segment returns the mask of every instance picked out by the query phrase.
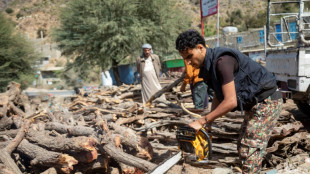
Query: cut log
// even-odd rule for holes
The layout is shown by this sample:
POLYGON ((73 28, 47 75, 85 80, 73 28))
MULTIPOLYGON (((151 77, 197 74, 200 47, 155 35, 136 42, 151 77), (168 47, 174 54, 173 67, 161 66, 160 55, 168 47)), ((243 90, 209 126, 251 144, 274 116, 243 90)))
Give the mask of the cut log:
POLYGON ((147 138, 139 136, 138 136, 136 132, 129 128, 120 126, 116 124, 112 123, 108 124, 113 127, 114 131, 114 133, 119 134, 120 134, 121 139, 120 141, 125 144, 134 148, 140 153, 138 154, 148 158, 148 160, 151 160, 153 156, 153 151, 152 147, 148 141, 147 138))
POLYGON ((78 137, 66 138, 58 136, 56 137, 51 136, 46 132, 30 130, 26 137, 28 141, 35 144, 50 150, 60 152, 68 152, 66 153, 78 152, 91 151, 96 150, 95 148, 97 144, 97 140, 91 137, 80 136, 78 137))
POLYGON ((70 173, 73 169, 73 165, 77 164, 78 162, 76 159, 66 154, 64 154, 56 152, 48 151, 36 145, 30 143, 26 140, 24 138, 17 148, 17 151, 25 155, 29 158, 31 159, 31 165, 36 165, 38 164, 44 166, 54 167, 58 168, 65 173, 70 173))
POLYGON ((104 145, 103 144, 103 149, 113 158, 118 161, 127 165, 136 167, 141 169, 147 172, 151 170, 157 166, 157 165, 150 162, 123 152, 120 148, 116 148, 114 143, 111 142, 104 145))

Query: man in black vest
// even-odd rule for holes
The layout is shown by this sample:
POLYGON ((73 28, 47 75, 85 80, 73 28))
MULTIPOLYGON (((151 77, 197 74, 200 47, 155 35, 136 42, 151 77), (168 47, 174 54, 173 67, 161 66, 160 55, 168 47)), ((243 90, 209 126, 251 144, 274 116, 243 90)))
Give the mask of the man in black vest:
POLYGON ((219 47, 213 49, 205 47, 205 39, 195 30, 187 30, 179 35, 176 41, 176 48, 184 59, 193 66, 200 69, 200 75, 214 91, 214 96, 210 113, 191 123, 189 125, 198 131, 204 126, 208 125, 210 128, 213 121, 231 111, 238 110, 244 113, 244 121, 241 128, 238 143, 238 148, 239 156, 242 162, 242 167, 243 173, 260 173, 262 162, 272 130, 276 123, 282 108, 282 95, 277 89, 276 78, 263 67, 239 51, 234 49, 219 47))

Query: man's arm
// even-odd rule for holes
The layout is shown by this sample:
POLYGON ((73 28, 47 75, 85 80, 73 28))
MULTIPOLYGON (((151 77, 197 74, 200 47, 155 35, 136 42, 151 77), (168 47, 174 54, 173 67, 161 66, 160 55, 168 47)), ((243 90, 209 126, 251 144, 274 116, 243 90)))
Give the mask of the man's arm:
POLYGON ((222 91, 224 96, 224 100, 220 103, 219 102, 215 96, 212 102, 211 112, 208 115, 204 116, 196 121, 188 125, 190 126, 197 130, 197 131, 202 128, 203 125, 207 123, 210 124, 216 119, 227 113, 233 109, 237 106, 237 99, 235 89, 235 85, 234 81, 232 81, 222 86, 222 91))

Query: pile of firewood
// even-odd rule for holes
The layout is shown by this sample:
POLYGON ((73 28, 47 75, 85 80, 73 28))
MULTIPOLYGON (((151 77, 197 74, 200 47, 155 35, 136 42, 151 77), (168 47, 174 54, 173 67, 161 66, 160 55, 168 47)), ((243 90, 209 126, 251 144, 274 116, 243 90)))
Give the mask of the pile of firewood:
MULTIPOLYGON (((164 90, 167 100, 163 101, 155 100, 158 95, 149 102, 150 107, 144 107, 141 101, 141 85, 123 85, 119 87, 108 87, 90 91, 79 90, 79 94, 61 103, 49 101, 45 103, 39 98, 29 98, 21 92, 19 84, 11 83, 5 93, 0 93, 0 169, 6 173, 55 173, 59 172, 68 173, 74 172, 89 173, 96 173, 96 171, 111 173, 111 170, 117 169, 123 173, 141 173, 150 171, 176 151, 178 150, 175 134, 177 126, 187 124, 194 120, 193 114, 184 108, 190 105, 191 99, 190 90, 180 94, 178 84, 180 80, 164 90), (185 105, 179 106, 185 101, 185 105)), ((310 150, 309 133, 302 131, 302 124, 294 119, 290 114, 282 114, 279 120, 278 125, 273 131, 265 161, 266 166, 277 166, 288 157, 306 153, 310 150)), ((213 158, 207 166, 199 167, 234 166, 239 166, 236 144, 240 127, 243 119, 239 112, 233 112, 216 120, 212 127, 213 145, 213 158)), ((208 109, 198 114, 207 113, 208 109)))

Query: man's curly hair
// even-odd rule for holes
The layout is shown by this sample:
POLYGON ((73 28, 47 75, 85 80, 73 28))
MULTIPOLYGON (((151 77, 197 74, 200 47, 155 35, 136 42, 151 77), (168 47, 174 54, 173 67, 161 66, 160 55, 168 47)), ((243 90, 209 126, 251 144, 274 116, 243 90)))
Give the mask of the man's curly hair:
POLYGON ((190 29, 185 31, 179 35, 176 41, 176 49, 181 52, 182 51, 187 50, 189 48, 195 48, 197 44, 202 44, 205 48, 205 41, 203 37, 199 34, 199 32, 193 29, 190 29))

